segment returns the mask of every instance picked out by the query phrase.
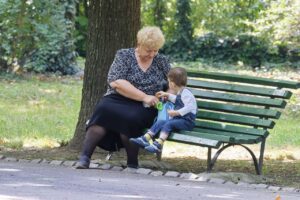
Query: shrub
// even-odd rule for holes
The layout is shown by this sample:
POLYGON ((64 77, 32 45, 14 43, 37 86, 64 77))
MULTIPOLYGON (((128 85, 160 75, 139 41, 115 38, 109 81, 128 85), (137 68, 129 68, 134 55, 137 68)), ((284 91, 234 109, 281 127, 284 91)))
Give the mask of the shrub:
POLYGON ((31 71, 42 72, 59 72, 63 74, 72 74, 77 71, 76 60, 76 56, 72 33, 74 29, 73 17, 75 14, 75 4, 76 0, 30 1, 11 0, 9 1, 0 1, 0 59, 2 63, 5 62, 7 68, 17 65, 31 71))

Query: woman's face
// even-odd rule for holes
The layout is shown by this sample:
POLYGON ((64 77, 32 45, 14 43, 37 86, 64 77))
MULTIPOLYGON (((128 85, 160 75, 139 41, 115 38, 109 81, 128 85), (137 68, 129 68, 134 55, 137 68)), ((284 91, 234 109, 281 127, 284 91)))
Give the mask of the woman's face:
POLYGON ((138 51, 139 57, 143 60, 150 60, 154 58, 158 53, 158 49, 154 49, 143 46, 139 45, 141 46, 138 46, 138 51))

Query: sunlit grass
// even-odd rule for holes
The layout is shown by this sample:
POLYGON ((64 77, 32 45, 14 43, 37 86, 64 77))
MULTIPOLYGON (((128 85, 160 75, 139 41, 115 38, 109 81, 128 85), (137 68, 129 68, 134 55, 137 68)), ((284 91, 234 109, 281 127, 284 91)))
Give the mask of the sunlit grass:
POLYGON ((53 147, 57 146, 61 143, 69 140, 73 135, 80 105, 82 81, 75 80, 71 78, 63 78, 65 79, 53 78, 38 77, 19 78, 12 78, 14 79, 3 77, 0 81, 0 140, 0 145, 13 148, 32 147, 53 147))
POLYGON ((276 122, 275 128, 274 129, 270 131, 270 135, 268 139, 268 145, 269 145, 273 148, 295 147, 300 147, 300 122, 299 124, 300 118, 298 117, 292 117, 295 115, 291 115, 289 116, 283 115, 281 119, 276 122))
MULTIPOLYGON (((45 76, 38 76, 14 77, 10 75, 2 74, 0 78, 0 146, 18 149, 25 147, 56 147, 62 144, 66 144, 73 136, 79 112, 81 96, 82 80, 78 80, 72 77, 66 77, 62 78, 53 76, 49 77, 45 76)), ((270 131, 270 135, 267 142, 268 148, 272 148, 279 149, 287 147, 296 148, 300 147, 300 135, 299 110, 294 112, 287 108, 288 111, 283 114, 281 118, 277 121, 274 129, 270 131)), ((299 100, 294 100, 289 103, 299 102, 299 100)))

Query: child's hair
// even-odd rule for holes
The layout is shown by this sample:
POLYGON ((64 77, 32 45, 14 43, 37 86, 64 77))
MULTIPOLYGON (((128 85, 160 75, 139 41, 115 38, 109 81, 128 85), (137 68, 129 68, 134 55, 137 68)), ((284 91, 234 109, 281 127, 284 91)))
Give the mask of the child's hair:
POLYGON ((186 86, 187 82, 187 73, 185 69, 181 67, 174 67, 176 68, 171 68, 168 74, 168 77, 170 81, 174 82, 177 86, 181 87, 182 86, 186 86))

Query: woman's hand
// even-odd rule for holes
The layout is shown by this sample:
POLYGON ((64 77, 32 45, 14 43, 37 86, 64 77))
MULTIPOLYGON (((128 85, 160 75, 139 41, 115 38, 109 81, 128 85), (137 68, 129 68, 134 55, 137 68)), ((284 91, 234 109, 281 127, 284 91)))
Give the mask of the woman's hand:
POLYGON ((178 111, 174 110, 169 110, 167 111, 170 117, 180 116, 178 115, 180 115, 178 111))
POLYGON ((160 100, 156 97, 151 95, 146 95, 143 100, 144 103, 150 106, 155 106, 159 101, 160 100))
POLYGON ((165 98, 168 98, 169 97, 169 93, 161 91, 158 92, 154 95, 158 98, 163 98, 161 97, 165 98))
POLYGON ((169 97, 169 93, 161 91, 158 92, 154 95, 158 98, 162 99, 163 102, 167 101, 169 97))

